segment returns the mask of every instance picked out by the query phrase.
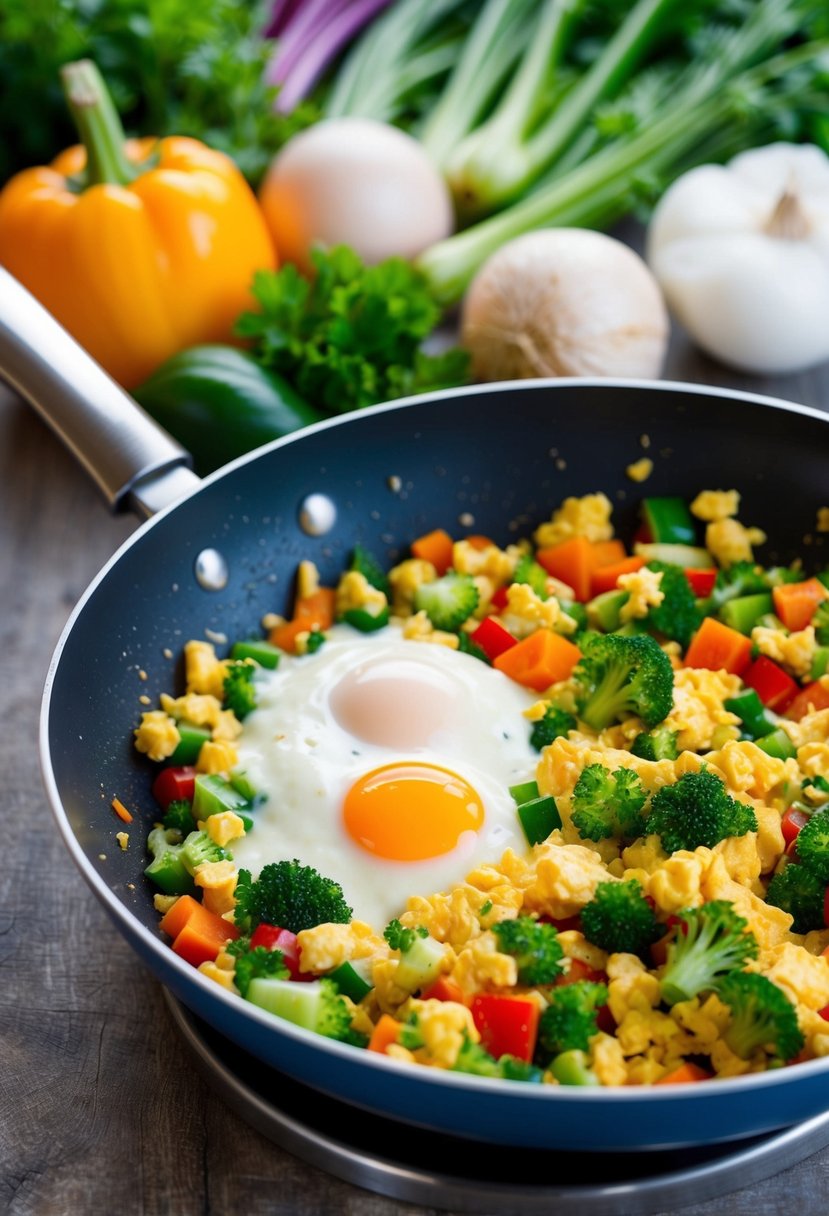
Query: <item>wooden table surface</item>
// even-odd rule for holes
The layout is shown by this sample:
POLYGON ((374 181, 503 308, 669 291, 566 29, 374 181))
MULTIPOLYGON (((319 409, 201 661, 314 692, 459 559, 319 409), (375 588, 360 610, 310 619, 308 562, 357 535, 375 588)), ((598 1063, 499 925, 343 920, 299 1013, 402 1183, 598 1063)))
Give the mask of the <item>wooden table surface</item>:
MULTIPOLYGON (((135 525, 129 518, 110 518, 82 473, 38 419, 21 404, 5 395, 0 402, 0 783, 5 842, 0 875, 0 1212, 102 1216, 290 1213, 425 1216, 425 1209, 375 1196, 306 1166, 253 1131, 223 1105, 184 1057, 157 982, 135 960, 76 871, 56 831, 42 790, 37 751, 39 700, 49 658, 68 613, 90 579, 135 525)), ((791 1214, 825 1216, 829 1155, 829 1149, 773 1180, 685 1210, 687 1216, 791 1214)), ((739 376, 697 355, 681 336, 673 342, 666 376, 767 392, 829 410, 829 367, 795 377, 760 380, 739 376)))

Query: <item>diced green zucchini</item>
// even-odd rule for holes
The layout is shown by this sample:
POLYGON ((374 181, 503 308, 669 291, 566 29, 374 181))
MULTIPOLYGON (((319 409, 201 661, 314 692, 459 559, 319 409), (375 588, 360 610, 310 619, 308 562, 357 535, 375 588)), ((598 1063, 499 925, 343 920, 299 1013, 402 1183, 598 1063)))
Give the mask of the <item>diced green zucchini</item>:
POLYGON ((814 681, 826 674, 829 667, 829 646, 820 646, 816 648, 812 661, 810 673, 810 680, 814 681))
POLYGON ((446 953, 446 946, 433 938, 417 936, 409 950, 402 954, 399 965, 394 977, 395 984, 409 992, 425 988, 440 975, 441 965, 446 953))
POLYGON ((761 593, 745 596, 735 597, 725 603, 720 610, 720 619, 728 626, 745 635, 749 636, 761 617, 773 611, 773 601, 771 593, 761 593))
POLYGON ((769 755, 775 758, 783 760, 796 757, 797 751, 790 737, 783 728, 778 728, 762 738, 755 741, 756 745, 769 755))
POLYGON ((297 1025, 313 1031, 319 1022, 323 989, 319 982, 300 983, 267 977, 256 977, 250 982, 246 999, 261 1008, 297 1025))
POLYGON ((646 562, 659 561, 679 566, 684 569, 710 569, 715 565, 710 554, 706 549, 683 544, 659 543, 635 543, 634 548, 635 554, 644 558, 646 562))
POLYGON ((195 894, 195 881, 187 870, 181 858, 179 849, 171 848, 152 861, 145 869, 144 873, 164 894, 172 895, 195 894))
POLYGON ((277 667, 282 653, 278 647, 263 639, 251 639, 234 643, 231 650, 231 659, 238 661, 251 659, 266 669, 273 670, 277 667))
POLYGON ((175 750, 169 758, 169 764, 175 766, 182 766, 195 764, 203 743, 212 738, 210 729, 182 720, 175 723, 179 732, 180 740, 175 750))
POLYGON ((579 1086, 599 1086, 598 1076, 589 1068, 589 1058, 585 1052, 577 1049, 572 1049, 560 1053, 551 1061, 550 1070, 557 1081, 562 1085, 579 1086))
POLYGON ((382 628, 389 623, 390 613, 388 606, 383 606, 378 613, 372 613, 364 608, 354 608, 346 610, 343 616, 343 620, 354 628, 361 632, 373 632, 382 628))
POLYGON ((622 589, 605 592, 591 599, 586 606, 589 623, 593 626, 597 626, 606 633, 613 632, 619 628, 621 623, 621 610, 630 597, 629 592, 622 589))
POLYGON ((219 774, 198 774, 195 780, 193 811, 195 820, 204 820, 215 814, 230 810, 237 813, 251 810, 251 801, 219 774))

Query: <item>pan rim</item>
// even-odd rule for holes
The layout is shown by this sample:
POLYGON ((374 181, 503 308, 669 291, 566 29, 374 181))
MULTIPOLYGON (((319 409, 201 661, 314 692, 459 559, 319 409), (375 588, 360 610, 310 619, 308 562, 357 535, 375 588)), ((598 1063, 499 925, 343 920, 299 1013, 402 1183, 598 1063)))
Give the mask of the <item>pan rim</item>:
MULTIPOLYGON (((265 1032, 287 1038, 350 1063, 359 1063, 354 1048, 281 1020, 226 991, 174 954, 167 945, 139 920, 105 882, 78 843, 62 801, 52 765, 49 727, 52 693, 61 658, 69 638, 88 601, 127 551, 172 511, 232 471, 305 437, 371 415, 406 409, 421 403, 509 391, 535 392, 577 387, 667 392, 736 400, 809 417, 829 426, 829 414, 815 408, 748 391, 685 382, 618 378, 571 377, 509 381, 441 390, 394 400, 319 422, 246 453, 204 478, 198 485, 136 528, 91 580, 74 607, 58 639, 48 666, 41 702, 39 722, 39 752, 42 777, 50 806, 65 846, 84 879, 135 950, 131 940, 137 934, 146 950, 158 959, 163 970, 174 969, 185 986, 193 983, 236 1017, 248 1018, 265 1032)), ((688 1101, 710 1100, 716 1093, 733 1098, 771 1086, 777 1088, 829 1072, 829 1056, 790 1067, 717 1080, 715 1092, 706 1086, 625 1087, 596 1090, 557 1086, 535 1086, 437 1069, 420 1069, 377 1053, 361 1052, 359 1065, 384 1071, 433 1087, 445 1085, 477 1094, 521 1096, 522 1101, 543 1102, 632 1104, 677 1101, 677 1088, 688 1101)))

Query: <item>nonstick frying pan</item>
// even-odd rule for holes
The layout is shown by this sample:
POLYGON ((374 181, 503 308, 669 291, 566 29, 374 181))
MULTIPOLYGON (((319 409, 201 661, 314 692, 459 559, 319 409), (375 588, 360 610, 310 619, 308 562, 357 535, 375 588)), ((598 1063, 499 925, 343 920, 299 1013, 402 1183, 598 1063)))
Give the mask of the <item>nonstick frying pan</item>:
POLYGON ((400 557, 412 537, 441 525, 457 536, 486 532, 502 543, 526 534, 566 496, 602 489, 613 499, 619 534, 631 537, 640 492, 625 475, 625 466, 642 454, 641 435, 648 435, 654 466, 647 493, 693 496, 699 489, 737 486, 743 494, 742 517, 769 532, 768 561, 815 554, 820 538, 806 551, 802 539, 829 498, 829 419, 815 411, 770 399, 674 384, 573 380, 521 382, 432 394, 324 423, 259 450, 200 482, 186 469, 187 454, 160 432, 18 284, 0 271, 0 374, 47 417, 95 477, 111 504, 153 515, 116 554, 85 593, 56 648, 44 696, 41 730, 42 763, 48 795, 70 853, 114 922, 144 962, 178 998, 232 1041, 316 1089, 400 1120, 495 1144, 597 1150, 667 1147, 728 1140, 795 1123, 827 1107, 829 1062, 822 1061, 706 1085, 600 1091, 528 1086, 405 1066, 313 1035, 272 1017, 222 990, 179 959, 159 935, 140 847, 113 849, 113 795, 136 811, 135 844, 155 815, 149 791, 153 769, 130 746, 143 692, 153 700, 176 684, 176 656, 188 637, 234 638, 255 633, 264 613, 288 609, 297 561, 314 559, 325 582, 335 580, 356 540, 389 563, 400 557))

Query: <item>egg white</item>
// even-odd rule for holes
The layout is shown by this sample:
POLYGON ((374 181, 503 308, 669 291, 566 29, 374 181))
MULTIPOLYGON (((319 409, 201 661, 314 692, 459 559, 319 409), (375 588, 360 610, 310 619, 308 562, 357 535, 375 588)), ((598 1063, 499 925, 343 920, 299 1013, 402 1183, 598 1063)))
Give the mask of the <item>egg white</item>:
POLYGON ((409 896, 430 894, 453 886, 481 861, 498 859, 508 846, 523 856, 528 849, 508 786, 533 778, 538 757, 529 744, 529 726, 521 714, 538 697, 474 657, 444 647, 403 640, 401 627, 392 624, 376 634, 362 634, 345 625, 334 626, 320 652, 306 657, 283 656, 277 670, 257 676, 258 706, 246 719, 238 744, 239 766, 267 800, 256 810, 254 830, 232 846, 236 862, 256 875, 270 861, 295 857, 340 883, 356 917, 380 928, 402 911, 409 896), (359 846, 343 827, 342 808, 348 790, 358 778, 379 767, 411 759, 447 768, 468 782, 481 798, 485 817, 480 831, 463 833, 452 852, 417 862, 386 860, 359 846))

